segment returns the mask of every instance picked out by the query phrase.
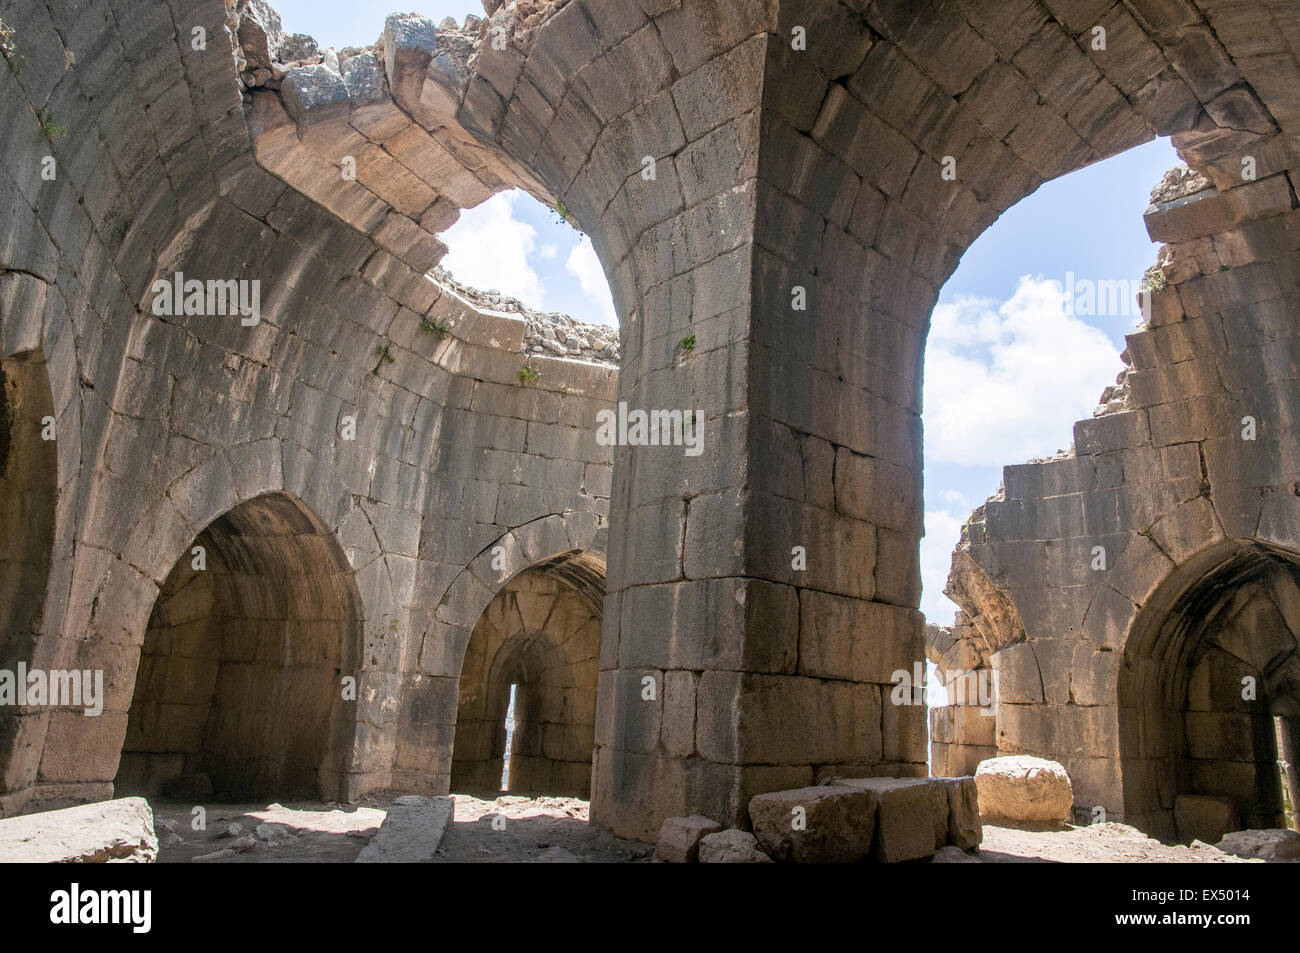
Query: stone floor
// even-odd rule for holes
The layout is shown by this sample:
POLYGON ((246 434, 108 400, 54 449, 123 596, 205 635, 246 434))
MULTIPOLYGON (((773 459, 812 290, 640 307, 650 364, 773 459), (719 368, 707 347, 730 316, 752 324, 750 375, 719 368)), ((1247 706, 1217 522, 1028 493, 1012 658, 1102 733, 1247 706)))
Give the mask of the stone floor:
POLYGON ((1239 858, 1203 844, 1192 847, 1164 844, 1127 825, 1112 822, 1058 831, 1034 831, 984 825, 984 838, 978 857, 982 862, 1135 863, 1263 863, 1261 860, 1239 858))
MULTIPOLYGON (((191 804, 151 800, 160 842, 159 863, 352 862, 379 828, 385 813, 382 800, 371 805, 347 806, 317 802, 212 805, 207 808, 206 831, 191 829, 191 804)), ((588 802, 577 798, 504 796, 493 801, 457 794, 455 813, 434 862, 451 863, 550 862, 649 862, 650 847, 621 839, 588 824, 588 802)), ((1205 845, 1190 847, 1164 845, 1123 824, 1109 823, 1060 831, 1035 831, 985 825, 981 851, 966 860, 990 863, 1081 862, 1153 863, 1249 863, 1205 845)))
POLYGON ((287 806, 279 804, 208 804, 204 831, 192 828, 192 804, 150 799, 159 841, 158 863, 212 862, 217 863, 253 863, 270 862, 351 863, 377 831, 386 811, 375 807, 334 805, 317 802, 293 802, 287 806))
MULTIPOLYGON (((160 846, 159 863, 352 862, 379 829, 385 815, 383 797, 361 806, 308 802, 260 804, 214 804, 207 807, 206 829, 196 832, 192 826, 192 804, 151 799, 160 846)), ((434 862, 636 862, 649 860, 651 847, 620 839, 588 824, 588 801, 573 798, 504 796, 492 802, 457 794, 455 813, 434 862)))

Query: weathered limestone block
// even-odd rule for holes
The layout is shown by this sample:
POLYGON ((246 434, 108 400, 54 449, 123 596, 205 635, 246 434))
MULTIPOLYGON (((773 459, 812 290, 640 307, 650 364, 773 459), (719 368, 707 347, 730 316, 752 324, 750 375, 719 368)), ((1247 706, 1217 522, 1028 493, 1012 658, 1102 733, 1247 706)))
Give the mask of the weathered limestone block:
POLYGON ((143 798, 131 797, 0 820, 0 863, 88 863, 121 862, 149 863, 157 860, 158 846, 151 809, 143 798))
POLYGON ((932 751, 933 764, 932 769, 935 776, 957 777, 964 776, 972 776, 980 762, 999 755, 996 746, 972 745, 957 743, 946 744, 935 742, 932 751))
POLYGON ((816 591, 804 591, 800 601, 800 621, 802 634, 799 656, 799 669, 802 674, 825 678, 849 679, 884 684, 889 683, 900 658, 916 658, 922 649, 919 643, 916 611, 874 602, 868 602, 816 591))
POLYGON ((1254 752, 1251 715, 1237 713, 1188 711, 1186 715, 1187 750, 1190 757, 1197 759, 1249 762, 1254 760, 1254 752))
POLYGON ((949 826, 949 799, 946 787, 923 778, 878 778, 835 779, 834 785, 872 792, 879 800, 875 834, 871 855, 875 861, 891 863, 928 857, 947 843, 949 826))
POLYGON ((49 286, 42 280, 20 272, 4 272, 0 277, 0 354, 12 354, 34 350, 41 345, 42 321, 49 286))
POLYGON ((383 65, 373 52, 363 52, 340 61, 340 74, 354 107, 390 102, 387 80, 383 65))
POLYGON ((947 706, 933 710, 939 712, 951 712, 952 726, 952 741, 959 744, 996 747, 996 735, 997 719, 991 706, 967 704, 947 706))
POLYGON ((1043 704, 1043 681, 1034 649, 1029 642, 1020 642, 991 655, 992 669, 997 674, 998 699, 1000 703, 1015 704, 1043 704))
POLYGON ((875 830, 878 796, 875 791, 834 785, 759 794, 749 801, 749 815, 759 844, 770 857, 777 861, 845 863, 861 860, 870 853, 875 830))
POLYGON ((974 777, 978 788, 978 803, 983 817, 1020 821, 1062 824, 1069 818, 1073 805, 1073 794, 1069 778, 1063 766, 1056 762, 1028 756, 1005 756, 981 762, 974 777))
POLYGON ((1229 833, 1240 828, 1240 819, 1235 803, 1227 798, 1196 795, 1180 795, 1175 799, 1174 816, 1179 839, 1189 843, 1194 840, 1212 844, 1220 841, 1229 833))
POLYGON ((300 128, 307 124, 346 119, 351 109, 349 90, 342 77, 332 69, 322 64, 301 67, 291 70, 284 80, 281 91, 286 110, 299 124, 300 128))
POLYGON ((243 12, 238 29, 238 40, 249 69, 270 68, 275 54, 283 39, 280 17, 276 11, 263 0, 253 0, 243 12))
POLYGON ((379 830, 354 861, 358 863, 405 863, 426 862, 432 860, 454 811, 454 799, 450 797, 426 797, 411 795, 396 799, 388 810, 379 830))
POLYGON ((294 33, 285 35, 281 37, 278 47, 272 51, 274 58, 284 63, 290 63, 307 60, 320 55, 319 45, 314 38, 307 34, 294 33))
POLYGON ((395 99, 402 103, 418 101, 425 74, 437 48, 437 29, 431 19, 415 14, 402 15, 394 14, 387 17, 383 37, 386 73, 395 99))
POLYGON ((755 836, 747 832, 733 829, 707 835, 700 840, 698 847, 699 863, 773 863, 772 859, 760 850, 755 836))
POLYGON ((1284 860, 1300 858, 1300 833, 1283 829, 1237 831, 1229 834, 1216 843, 1219 850, 1241 857, 1262 858, 1268 860, 1284 860))
POLYGON ((665 819, 661 828, 653 856, 659 860, 670 863, 691 863, 698 860, 700 842, 704 837, 723 831, 722 825, 702 815, 693 815, 689 817, 674 817, 665 819))
POLYGON ((948 800, 948 828, 947 843, 964 851, 976 848, 982 842, 982 830, 977 785, 973 776, 952 778, 932 778, 931 783, 945 788, 948 800))
POLYGON ((1007 595, 994 584, 985 571, 971 556, 970 549, 967 545, 954 552, 951 571, 945 586, 945 593, 970 611, 974 610, 969 623, 992 652, 1023 638, 1024 626, 1015 607, 1007 595))

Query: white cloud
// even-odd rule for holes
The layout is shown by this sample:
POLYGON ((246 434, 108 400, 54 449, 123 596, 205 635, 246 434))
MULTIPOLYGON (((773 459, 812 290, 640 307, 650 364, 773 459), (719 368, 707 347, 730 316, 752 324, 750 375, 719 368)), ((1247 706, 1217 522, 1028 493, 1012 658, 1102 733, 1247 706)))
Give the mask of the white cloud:
POLYGON ((456 223, 440 237, 450 250, 441 263, 461 282, 483 290, 495 290, 518 299, 535 309, 545 308, 545 289, 540 277, 527 260, 537 246, 537 232, 534 227, 513 218, 514 206, 521 193, 511 191, 497 194, 476 208, 464 212, 456 223))
POLYGON ((970 510, 965 493, 952 489, 943 491, 942 496, 947 509, 961 512, 970 510))
POLYGON ((952 552, 959 540, 961 528, 967 516, 955 514, 948 509, 926 510, 925 517, 926 536, 921 541, 920 558, 922 581, 921 610, 925 613, 927 621, 942 625, 950 625, 957 606, 942 593, 950 568, 952 552))
POLYGON ((1011 299, 998 306, 995 301, 966 297, 935 307, 927 346, 924 391, 925 455, 928 463, 999 466, 1050 455, 1071 445, 1073 422, 1089 417, 1100 394, 1122 367, 1118 351, 1103 332, 1064 311, 1064 291, 1059 282, 1024 276, 1011 299))
POLYGON ((538 252, 539 257, 544 260, 550 260, 556 258, 558 254, 558 249, 555 244, 548 243, 541 246, 538 252))
POLYGON ((595 307, 596 311, 593 317, 596 322, 612 326, 618 326, 618 320, 605 274, 602 266, 590 242, 584 238, 572 248, 566 262, 566 270, 577 279, 582 290, 595 307))

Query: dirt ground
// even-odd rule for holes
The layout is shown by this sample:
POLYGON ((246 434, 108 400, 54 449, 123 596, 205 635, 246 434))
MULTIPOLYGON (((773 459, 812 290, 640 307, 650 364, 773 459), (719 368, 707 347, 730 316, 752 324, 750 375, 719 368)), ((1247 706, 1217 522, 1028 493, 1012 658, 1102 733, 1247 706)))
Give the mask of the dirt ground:
MULTIPOLYGON (((352 862, 380 827, 389 799, 380 796, 358 806, 310 802, 208 805, 204 829, 194 830, 192 804, 151 799, 160 846, 159 863, 352 862)), ((433 863, 567 862, 632 863, 651 861, 651 847, 620 839, 588 824, 588 802, 577 798, 504 796, 492 801, 455 794, 455 811, 433 863)), ((980 853, 957 859, 990 863, 1077 863, 1100 862, 1139 863, 1261 863, 1230 856, 1208 846, 1167 846, 1124 824, 1110 823, 1057 831, 1036 831, 986 825, 980 853)))
POLYGON ((158 862, 260 863, 269 862, 351 863, 378 830, 386 811, 377 807, 331 805, 318 802, 295 802, 287 806, 279 804, 207 804, 204 829, 195 830, 192 804, 150 798, 159 842, 158 862))
MULTIPOLYGON (((159 863, 352 862, 379 828, 389 799, 369 797, 362 806, 306 802, 262 804, 208 804, 203 829, 195 830, 192 804, 151 799, 160 846, 159 863)), ((624 863, 649 861, 651 847, 620 839, 588 824, 588 802, 576 798, 503 796, 493 802, 456 794, 454 814, 434 861, 443 863, 556 862, 624 863)))
POLYGON ((620 839, 588 824, 588 801, 567 797, 543 797, 535 799, 505 795, 492 802, 462 795, 456 795, 454 820, 445 834, 435 862, 643 862, 649 860, 652 849, 647 845, 620 839))
POLYGON ((1033 831, 985 825, 983 841, 978 856, 982 862, 1135 863, 1263 863, 1261 860, 1239 858, 1222 852, 1211 846, 1202 844, 1191 847, 1164 844, 1127 825, 1110 822, 1058 831, 1033 831))

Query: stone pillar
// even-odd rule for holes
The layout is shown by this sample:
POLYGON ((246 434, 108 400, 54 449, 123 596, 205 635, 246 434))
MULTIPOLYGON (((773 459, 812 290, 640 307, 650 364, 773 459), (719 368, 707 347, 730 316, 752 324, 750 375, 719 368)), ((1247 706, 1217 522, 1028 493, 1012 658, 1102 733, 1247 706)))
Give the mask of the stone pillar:
MULTIPOLYGON (((666 816, 704 814, 724 824, 744 826, 753 794, 806 785, 825 775, 925 774, 925 705, 890 706, 891 676, 924 660, 917 547, 921 533, 919 363, 925 315, 936 287, 868 247, 885 199, 832 151, 847 142, 819 142, 819 121, 851 138, 852 116, 823 117, 827 78, 855 70, 869 41, 846 27, 837 63, 792 52, 783 23, 710 58, 694 46, 688 14, 708 5, 685 4, 682 23, 661 17, 658 30, 682 78, 670 88, 684 144, 667 143, 675 158, 658 160, 654 181, 634 174, 613 201, 627 226, 591 230, 600 251, 611 271, 624 320, 624 359, 618 394, 629 410, 689 410, 702 428, 703 453, 691 457, 679 446, 625 446, 616 452, 610 561, 597 720, 592 820, 622 835, 650 840, 666 816)), ((570 205, 588 223, 587 198, 575 192, 570 205)), ((727 36, 714 23, 709 42, 727 36)))

